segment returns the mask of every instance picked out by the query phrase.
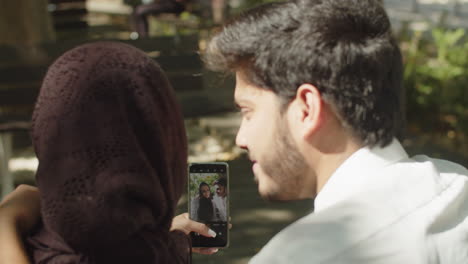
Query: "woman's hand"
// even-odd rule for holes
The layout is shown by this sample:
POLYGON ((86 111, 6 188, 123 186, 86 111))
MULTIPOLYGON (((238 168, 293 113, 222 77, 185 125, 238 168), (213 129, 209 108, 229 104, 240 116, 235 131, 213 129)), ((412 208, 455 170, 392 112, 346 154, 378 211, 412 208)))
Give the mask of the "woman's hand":
POLYGON ((18 231, 22 234, 29 232, 39 222, 40 216, 40 196, 39 191, 36 187, 27 185, 20 185, 3 199, 0 204, 0 220, 14 222, 18 231))
POLYGON ((36 187, 25 185, 20 185, 11 193, 6 196, 0 203, 0 263, 14 263, 23 264, 30 263, 24 247, 22 236, 32 230, 35 225, 39 222, 40 216, 40 198, 38 189, 36 187))
MULTIPOLYGON (((181 231, 187 235, 191 232, 195 232, 207 237, 215 237, 216 233, 204 224, 194 221, 189 218, 188 213, 184 213, 173 218, 171 227, 171 231, 176 230, 181 231)), ((208 255, 215 254, 218 250, 218 248, 193 248, 192 251, 198 253, 208 255)))

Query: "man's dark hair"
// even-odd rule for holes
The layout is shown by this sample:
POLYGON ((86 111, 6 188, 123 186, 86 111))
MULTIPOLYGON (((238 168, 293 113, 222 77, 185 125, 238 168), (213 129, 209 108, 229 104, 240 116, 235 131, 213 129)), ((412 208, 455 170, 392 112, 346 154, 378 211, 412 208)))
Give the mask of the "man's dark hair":
POLYGON ((378 145, 387 146, 399 131, 403 117, 401 103, 403 93, 402 82, 402 60, 400 50, 392 35, 390 23, 382 4, 375 0, 298 0, 263 5, 248 11, 226 25, 223 30, 214 36, 210 42, 204 56, 207 67, 213 70, 229 72, 240 70, 252 84, 274 92, 283 100, 283 106, 287 106, 295 96, 299 86, 309 82, 318 88, 325 102, 329 104, 345 126, 363 143, 370 146, 378 145))
POLYGON ((215 184, 220 185, 224 187, 228 186, 227 185, 227 181, 226 178, 222 177, 218 179, 215 183, 215 184))

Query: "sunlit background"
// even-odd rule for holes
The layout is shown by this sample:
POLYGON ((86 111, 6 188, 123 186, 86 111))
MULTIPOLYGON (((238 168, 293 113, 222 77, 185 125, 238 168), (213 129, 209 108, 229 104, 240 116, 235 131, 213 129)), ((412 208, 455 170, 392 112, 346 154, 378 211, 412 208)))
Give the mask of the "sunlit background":
MULTIPOLYGON (((272 204, 264 202, 258 195, 251 171, 250 164, 244 152, 235 146, 234 139, 241 119, 233 106, 233 77, 223 76, 205 70, 198 54, 204 49, 211 33, 230 17, 248 8, 266 1, 254 0, 193 0, 182 14, 157 14, 149 17, 149 38, 144 38, 135 32, 130 17, 134 6, 148 1, 126 0, 0 0, 0 174, 2 195, 8 193, 16 185, 23 183, 34 184, 34 174, 38 164, 28 134, 30 115, 43 75, 52 61, 65 51, 79 44, 100 39, 124 41, 141 49, 161 64, 168 75, 183 109, 189 144, 189 162, 227 161, 230 166, 232 232, 230 247, 213 256, 194 256, 194 263, 246 263, 272 236, 289 223, 310 212, 313 208, 313 201, 302 201, 285 204, 272 204)), ((403 128, 402 141, 410 154, 424 153, 436 157, 453 160, 468 166, 468 44, 466 30, 468 26, 468 0, 385 0, 384 4, 393 24, 395 35, 400 43, 405 62, 405 77, 407 125, 403 128)), ((185 195, 180 201, 179 212, 187 211, 187 199, 185 195)))

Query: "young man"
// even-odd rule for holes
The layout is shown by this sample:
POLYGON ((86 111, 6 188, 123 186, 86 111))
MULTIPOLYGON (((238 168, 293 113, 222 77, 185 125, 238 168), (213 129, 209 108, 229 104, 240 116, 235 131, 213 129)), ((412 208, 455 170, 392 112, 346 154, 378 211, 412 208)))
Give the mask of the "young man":
POLYGON ((214 182, 216 192, 212 199, 214 210, 214 216, 216 221, 227 221, 227 211, 226 204, 227 196, 227 192, 226 188, 227 184, 226 178, 221 178, 218 180, 214 182))
MULTIPOLYGON (((236 76, 235 98, 243 117, 236 141, 239 146, 249 151, 260 194, 267 199, 283 201, 315 197, 315 212, 292 224, 278 234, 252 259, 250 263, 380 263, 436 263, 449 264, 468 263, 468 170, 456 164, 423 156, 409 157, 396 138, 402 125, 402 60, 398 46, 393 38, 388 18, 380 3, 375 0, 299 0, 261 6, 246 13, 227 25, 210 41, 205 59, 210 69, 233 72, 236 76)), ((185 214, 174 219, 172 228, 206 234, 207 227, 189 220, 185 214)))
POLYGON ((205 57, 208 67, 214 70, 236 73, 235 100, 244 116, 236 140, 240 147, 248 150, 260 193, 264 198, 272 200, 291 200, 315 197, 315 212, 294 223, 279 233, 252 259, 253 263, 468 263, 468 171, 456 164, 423 156, 409 158, 396 138, 402 126, 402 58, 396 42, 393 38, 389 20, 380 2, 373 0, 299 0, 272 4, 251 10, 229 24, 210 41, 205 57))

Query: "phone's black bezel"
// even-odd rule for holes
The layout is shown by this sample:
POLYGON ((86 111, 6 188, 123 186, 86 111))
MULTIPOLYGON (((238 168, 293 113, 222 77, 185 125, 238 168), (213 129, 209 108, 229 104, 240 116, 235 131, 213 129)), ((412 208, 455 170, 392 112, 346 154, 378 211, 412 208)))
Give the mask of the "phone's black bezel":
MULTIPOLYGON (((224 244, 220 244, 218 240, 210 238, 200 237, 201 236, 196 237, 192 231, 191 235, 192 243, 192 247, 201 248, 225 248, 229 246, 229 221, 230 211, 229 204, 230 196, 229 198, 230 193, 229 186, 230 188, 229 177, 229 165, 225 162, 211 162, 209 163, 190 163, 188 166, 188 181, 190 181, 190 173, 222 173, 226 174, 227 186, 226 186, 228 194, 226 203, 227 217, 228 218, 226 232, 226 241, 224 244)), ((189 216, 191 211, 190 209, 191 201, 189 196, 188 199, 188 208, 189 216)), ((187 188, 187 194, 190 194, 188 187, 187 188)))

